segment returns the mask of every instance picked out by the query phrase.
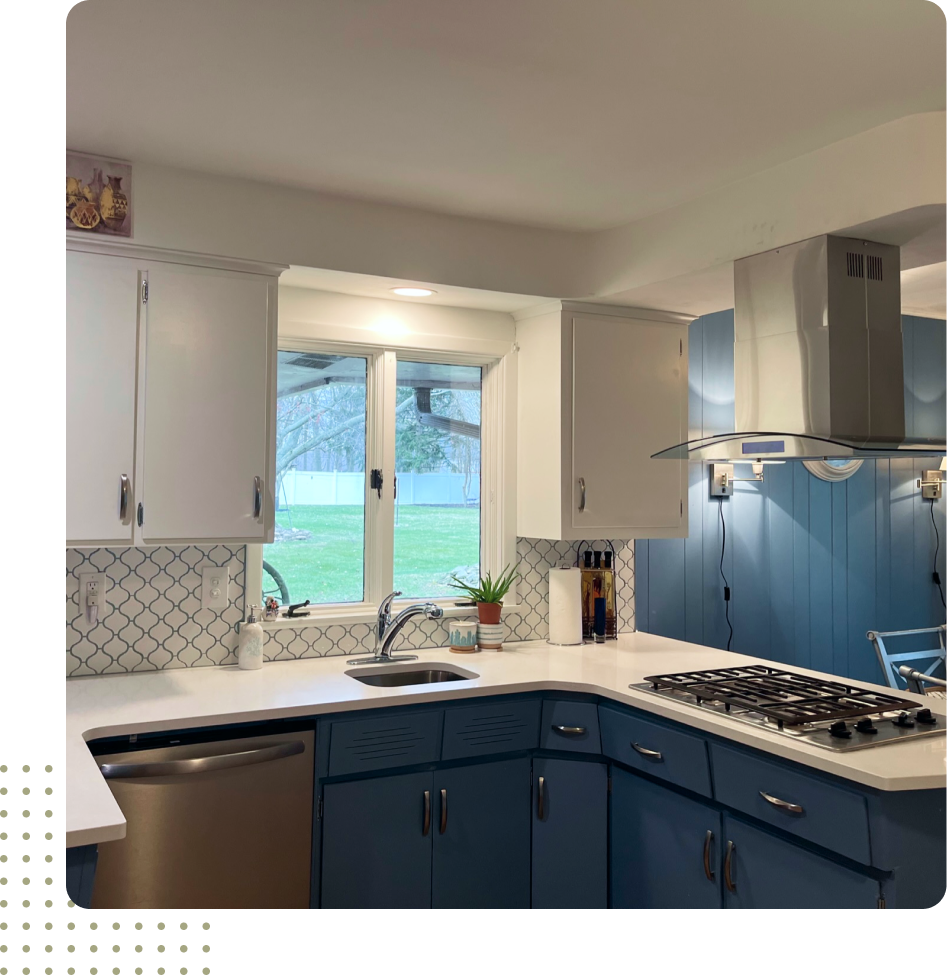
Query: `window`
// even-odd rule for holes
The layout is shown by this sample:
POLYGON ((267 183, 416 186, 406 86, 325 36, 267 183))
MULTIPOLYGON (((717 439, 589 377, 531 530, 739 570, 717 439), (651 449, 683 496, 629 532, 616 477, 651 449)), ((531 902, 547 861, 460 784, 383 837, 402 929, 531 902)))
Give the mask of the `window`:
MULTIPOLYGON (((285 605, 309 600, 317 619, 371 617, 379 600, 390 591, 399 590, 404 600, 431 599, 444 601, 446 609, 462 598, 450 585, 452 575, 474 582, 483 568, 497 571, 516 557, 511 510, 508 524, 503 515, 508 491, 500 490, 504 466, 507 374, 502 359, 481 361, 470 353, 438 354, 326 345, 323 349, 302 342, 278 352, 274 543, 256 547, 262 557, 262 593, 285 605)), ((252 570, 247 584, 256 587, 252 570)))

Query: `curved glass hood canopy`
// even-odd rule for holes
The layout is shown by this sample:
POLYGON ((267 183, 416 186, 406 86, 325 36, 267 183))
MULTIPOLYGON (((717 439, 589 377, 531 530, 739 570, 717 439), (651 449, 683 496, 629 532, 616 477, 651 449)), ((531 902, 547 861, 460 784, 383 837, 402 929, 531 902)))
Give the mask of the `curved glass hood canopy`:
POLYGON ((831 235, 824 235, 734 261, 734 431, 667 447, 651 456, 708 463, 938 456, 945 453, 944 429, 906 431, 900 291, 900 254, 897 246, 831 235))
POLYGON ((773 432, 730 433, 691 440, 660 451, 651 456, 656 459, 672 459, 698 463, 754 463, 772 461, 892 458, 920 458, 941 456, 947 453, 946 443, 913 443, 897 445, 872 444, 860 446, 814 436, 804 436, 773 432))

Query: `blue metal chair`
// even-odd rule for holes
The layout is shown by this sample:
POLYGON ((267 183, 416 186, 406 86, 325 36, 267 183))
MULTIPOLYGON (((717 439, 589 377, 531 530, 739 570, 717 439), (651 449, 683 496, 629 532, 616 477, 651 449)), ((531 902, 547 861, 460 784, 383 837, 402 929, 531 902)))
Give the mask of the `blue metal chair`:
POLYGON ((925 685, 941 688, 945 685, 942 679, 932 676, 939 666, 944 666, 947 655, 945 648, 945 633, 947 633, 947 624, 932 627, 883 632, 869 630, 866 635, 873 645, 886 681, 891 688, 904 690, 905 684, 909 690, 916 690, 922 693, 928 692, 925 685), (892 654, 885 645, 885 639, 937 633, 940 647, 934 649, 905 651, 892 654), (915 666, 904 666, 906 661, 911 661, 915 666), (924 669, 920 669, 925 661, 929 661, 924 669))

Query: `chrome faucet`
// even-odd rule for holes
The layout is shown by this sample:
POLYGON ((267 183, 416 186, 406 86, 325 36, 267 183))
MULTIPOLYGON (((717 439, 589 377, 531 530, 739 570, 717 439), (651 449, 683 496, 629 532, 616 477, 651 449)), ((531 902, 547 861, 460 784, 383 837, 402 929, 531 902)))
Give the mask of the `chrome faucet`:
POLYGON ((347 664, 380 664, 416 660, 418 655, 402 655, 396 658, 392 656, 392 647, 400 632, 409 619, 418 615, 423 615, 428 619, 440 619, 443 615, 443 609, 432 602, 413 604, 402 610, 392 619, 391 612, 391 605, 394 599, 403 594, 399 591, 394 591, 382 600, 378 610, 376 632, 376 654, 370 657, 348 660, 347 664))

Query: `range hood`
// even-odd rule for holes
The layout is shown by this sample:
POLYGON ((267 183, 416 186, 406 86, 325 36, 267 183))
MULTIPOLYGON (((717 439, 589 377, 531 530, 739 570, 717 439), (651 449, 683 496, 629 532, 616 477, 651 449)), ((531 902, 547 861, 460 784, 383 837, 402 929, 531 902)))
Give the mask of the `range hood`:
POLYGON ((944 439, 905 439, 903 358, 900 307, 900 266, 899 247, 825 234, 734 262, 734 341, 735 431, 673 446, 652 456, 704 463, 771 460, 931 456, 945 453, 944 439))

